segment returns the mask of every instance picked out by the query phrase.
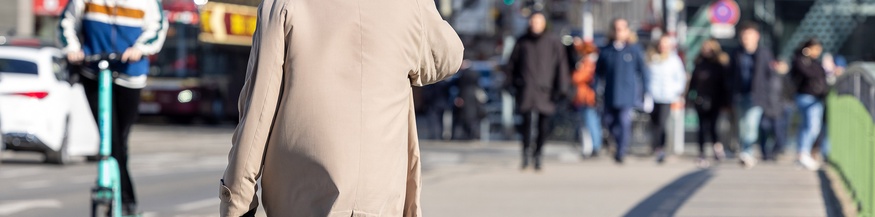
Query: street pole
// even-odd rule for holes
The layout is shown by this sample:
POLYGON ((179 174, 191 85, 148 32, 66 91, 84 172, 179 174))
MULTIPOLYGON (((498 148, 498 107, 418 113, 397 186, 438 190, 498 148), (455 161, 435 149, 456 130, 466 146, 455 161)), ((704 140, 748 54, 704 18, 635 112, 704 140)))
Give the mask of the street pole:
POLYGON ((593 22, 592 6, 592 2, 588 0, 583 0, 582 9, 582 30, 583 40, 587 42, 592 42, 593 40, 594 29, 593 22))
POLYGON ((33 4, 32 0, 18 0, 16 30, 16 36, 21 37, 32 37, 34 29, 34 24, 33 4))

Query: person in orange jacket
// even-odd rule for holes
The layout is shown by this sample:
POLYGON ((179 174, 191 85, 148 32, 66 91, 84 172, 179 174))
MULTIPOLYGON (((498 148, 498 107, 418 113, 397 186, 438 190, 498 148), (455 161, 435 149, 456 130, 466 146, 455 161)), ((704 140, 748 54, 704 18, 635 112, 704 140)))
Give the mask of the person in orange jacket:
MULTIPOLYGON (((596 103, 596 93, 594 89, 595 70, 598 48, 593 42, 586 42, 579 38, 575 38, 574 43, 574 48, 581 57, 578 61, 575 69, 572 75, 572 81, 576 87, 576 93, 573 102, 574 106, 580 110, 583 120, 583 125, 581 128, 581 140, 584 150, 586 149, 587 140, 591 140, 592 148, 591 157, 598 156, 602 141, 601 123, 598 114, 596 103)), ((585 150, 583 154, 587 154, 585 150)))

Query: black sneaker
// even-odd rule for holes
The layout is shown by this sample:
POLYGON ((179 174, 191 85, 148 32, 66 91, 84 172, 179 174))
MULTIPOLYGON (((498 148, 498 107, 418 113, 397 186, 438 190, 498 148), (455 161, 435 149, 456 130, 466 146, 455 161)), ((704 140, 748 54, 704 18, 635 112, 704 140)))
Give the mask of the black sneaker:
POLYGON ((534 167, 535 171, 541 171, 542 167, 540 166, 542 165, 541 162, 541 158, 539 157, 534 157, 534 167))

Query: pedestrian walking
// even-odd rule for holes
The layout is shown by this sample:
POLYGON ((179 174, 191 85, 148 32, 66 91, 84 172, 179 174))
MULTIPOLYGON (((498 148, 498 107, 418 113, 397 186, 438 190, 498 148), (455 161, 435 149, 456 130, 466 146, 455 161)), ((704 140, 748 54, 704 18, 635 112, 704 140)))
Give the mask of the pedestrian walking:
POLYGON ((599 49, 599 57, 596 64, 596 75, 599 81, 604 81, 604 125, 609 129, 612 136, 616 141, 617 147, 614 159, 616 163, 623 163, 624 158, 630 142, 632 130, 632 117, 634 109, 642 106, 645 91, 648 90, 649 78, 650 73, 640 46, 636 44, 637 40, 629 28, 628 21, 624 19, 614 19, 611 24, 608 43, 599 49))
POLYGON ((699 129, 697 133, 699 152, 698 158, 696 164, 701 167, 708 167, 710 164, 706 157, 706 143, 712 144, 712 148, 715 160, 719 161, 725 158, 724 148, 717 130, 717 123, 720 112, 724 106, 729 105, 729 92, 727 83, 729 75, 728 67, 729 61, 729 55, 722 51, 721 47, 717 40, 713 39, 709 39, 703 43, 701 51, 695 60, 695 66, 690 80, 688 96, 696 111, 698 116, 698 123, 699 129))
POLYGON ((383 2, 387 7, 350 1, 296 0, 264 0, 259 7, 245 84, 239 97, 240 121, 233 136, 226 170, 217 187, 220 194, 220 217, 253 216, 259 204, 257 194, 260 181, 263 206, 267 216, 422 216, 419 193, 421 188, 419 150, 411 86, 421 86, 437 82, 456 73, 462 62, 463 46, 456 32, 440 16, 433 1, 427 0, 383 2), (326 16, 329 14, 341 14, 347 16, 326 16))
POLYGON ((457 124, 462 130, 462 135, 454 135, 455 139, 472 140, 481 138, 480 126, 481 120, 485 117, 486 113, 484 106, 484 98, 485 94, 479 83, 481 77, 480 72, 471 68, 461 70, 460 76, 456 81, 456 85, 459 91, 458 95, 454 100, 456 118, 457 124))
POLYGON ((779 83, 779 76, 774 72, 773 68, 776 63, 773 54, 767 49, 759 45, 760 37, 758 26, 752 23, 745 23, 738 29, 741 48, 732 53, 730 66, 732 75, 731 86, 735 108, 738 117, 739 137, 742 147, 739 158, 743 166, 747 168, 754 167, 757 161, 753 154, 753 145, 758 141, 761 120, 764 110, 773 111, 771 107, 776 105, 772 85, 779 83))
POLYGON ((819 168, 819 164, 813 159, 811 153, 812 147, 820 134, 823 123, 824 107, 824 100, 829 90, 826 77, 827 75, 822 64, 818 61, 823 49, 821 43, 815 39, 809 39, 801 45, 793 59, 790 74, 793 78, 798 88, 796 98, 798 109, 802 117, 802 124, 797 136, 798 146, 798 158, 797 163, 803 167, 810 170, 815 170, 819 168))
POLYGON ((130 131, 139 114, 140 92, 145 87, 149 70, 149 59, 142 57, 158 53, 162 48, 168 24, 162 13, 161 5, 156 1, 113 1, 91 0, 70 0, 62 15, 59 28, 60 32, 59 39, 69 62, 75 65, 85 64, 79 72, 84 90, 95 120, 99 118, 98 111, 99 102, 98 68, 97 63, 83 63, 85 56, 115 53, 121 55, 121 61, 111 61, 109 67, 116 75, 112 87, 112 150, 111 155, 119 164, 122 215, 127 216, 137 215, 137 201, 134 186, 128 166, 128 151, 130 131))
POLYGON ((582 123, 580 128, 581 136, 582 150, 587 149, 587 143, 591 144, 591 152, 590 156, 594 157, 598 156, 601 149, 602 137, 602 127, 597 108, 596 95, 594 83, 595 79, 595 68, 598 49, 594 43, 590 42, 585 42, 579 38, 574 38, 574 49, 581 58, 577 61, 576 68, 571 76, 576 89, 576 93, 572 102, 575 107, 579 110, 582 118, 582 123))
POLYGON ((570 86, 569 70, 564 46, 557 37, 545 32, 546 24, 546 19, 542 13, 533 13, 529 19, 529 29, 527 33, 518 39, 505 70, 510 73, 508 81, 516 93, 516 99, 517 109, 523 117, 523 122, 520 128, 522 133, 522 169, 528 168, 531 159, 535 170, 541 170, 541 158, 543 146, 549 133, 550 119, 557 109, 556 102, 563 97, 570 86), (532 137, 535 141, 533 145, 532 137))
POLYGON ((656 156, 657 162, 661 163, 665 160, 666 127, 672 104, 680 102, 686 89, 687 80, 684 65, 680 58, 675 51, 672 39, 669 35, 662 35, 652 47, 648 50, 647 55, 650 78, 648 87, 654 104, 651 116, 652 148, 656 156))

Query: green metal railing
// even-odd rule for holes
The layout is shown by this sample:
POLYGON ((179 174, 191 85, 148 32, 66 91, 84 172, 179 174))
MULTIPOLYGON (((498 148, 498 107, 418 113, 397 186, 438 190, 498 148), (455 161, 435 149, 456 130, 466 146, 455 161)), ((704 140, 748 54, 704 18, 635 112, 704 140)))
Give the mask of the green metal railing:
POLYGON ((859 216, 873 216, 873 209, 875 205, 873 198, 875 191, 873 180, 873 162, 875 155, 875 126, 867 110, 855 96, 840 96, 833 94, 827 99, 829 132, 832 145, 832 149, 828 156, 832 164, 843 176, 846 186, 851 192, 860 209, 859 216))
POLYGON ((841 174, 846 188, 857 204, 859 216, 866 216, 871 217, 875 216, 875 167, 875 121, 872 120, 875 113, 875 64, 867 64, 855 64, 842 76, 838 80, 833 91, 827 99, 828 128, 831 142, 831 150, 828 155, 828 159, 832 166, 841 174))

